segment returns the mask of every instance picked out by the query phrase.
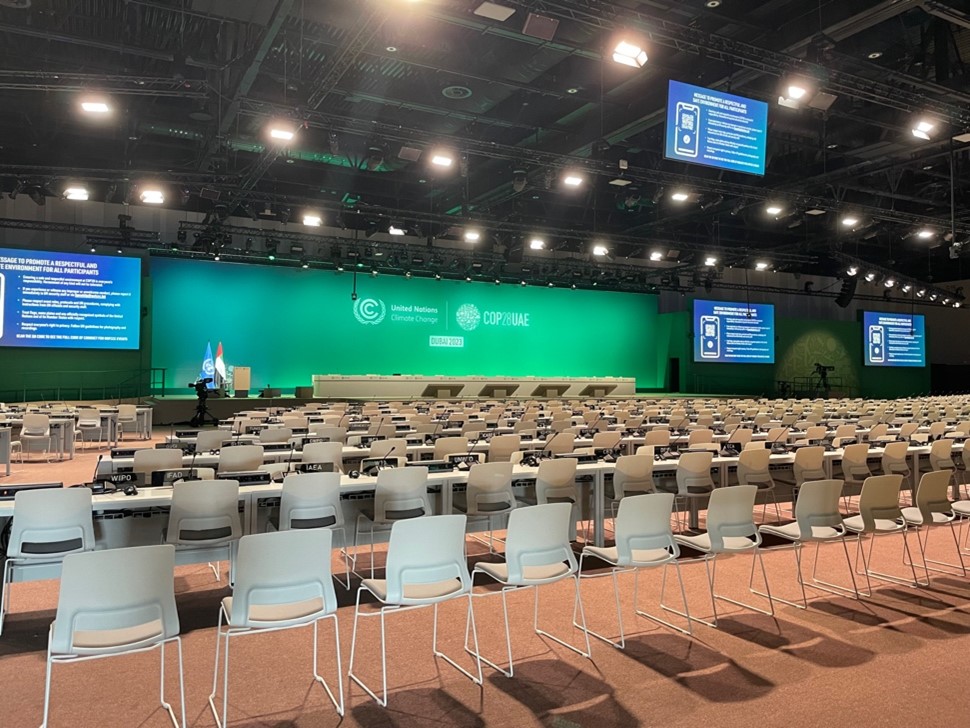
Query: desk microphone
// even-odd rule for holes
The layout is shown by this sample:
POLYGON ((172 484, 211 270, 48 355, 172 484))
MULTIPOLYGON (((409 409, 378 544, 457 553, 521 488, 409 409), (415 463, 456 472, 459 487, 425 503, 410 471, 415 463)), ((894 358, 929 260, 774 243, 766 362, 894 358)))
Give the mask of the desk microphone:
POLYGON ((482 434, 480 431, 476 439, 469 441, 469 445, 465 453, 466 459, 463 460, 456 463, 456 469, 460 471, 466 471, 471 469, 471 465, 466 458, 471 455, 474 448, 482 439, 482 434))
POLYGON ((397 444, 394 444, 379 460, 376 465, 372 466, 369 470, 372 471, 365 474, 369 475, 377 475, 380 470, 384 469, 389 461, 391 456, 397 449, 397 444))
POLYGON ((99 467, 101 463, 104 456, 103 454, 99 454, 94 471, 93 477, 92 478, 92 482, 96 481, 98 474, 99 467))
POLYGON ((784 452, 787 453, 787 448, 779 442, 782 436, 787 437, 790 431, 790 429, 786 427, 781 430, 783 431, 767 444, 770 450, 777 451, 776 445, 780 445, 784 448, 784 452))
POLYGON ((602 420, 604 416, 601 411, 597 416, 593 423, 585 428, 587 437, 592 437, 594 433, 596 425, 602 420))
POLYGON ((441 418, 436 418, 435 426, 432 432, 425 437, 425 444, 430 445, 435 443, 436 439, 436 435, 441 424, 441 418))

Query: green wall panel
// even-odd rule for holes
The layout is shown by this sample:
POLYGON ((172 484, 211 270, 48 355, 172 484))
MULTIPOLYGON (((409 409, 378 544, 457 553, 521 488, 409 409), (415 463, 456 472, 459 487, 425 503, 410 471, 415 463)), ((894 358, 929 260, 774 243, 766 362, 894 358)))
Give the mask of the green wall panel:
POLYGON ((514 376, 634 376, 640 388, 663 388, 666 356, 654 296, 620 293, 517 286, 358 274, 358 302, 351 301, 352 273, 169 259, 152 260, 154 290, 153 365, 168 368, 168 380, 182 386, 198 374, 206 342, 223 342, 227 364, 252 367, 252 388, 310 385, 312 374, 392 374, 514 376))

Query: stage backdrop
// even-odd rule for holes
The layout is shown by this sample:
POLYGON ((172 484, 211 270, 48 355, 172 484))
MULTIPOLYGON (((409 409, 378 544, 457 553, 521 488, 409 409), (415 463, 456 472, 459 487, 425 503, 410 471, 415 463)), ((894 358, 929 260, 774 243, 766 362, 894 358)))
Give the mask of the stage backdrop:
POLYGON ((206 343, 222 341, 227 364, 252 367, 252 388, 310 386, 312 374, 378 374, 484 376, 634 376, 640 389, 662 388, 667 360, 666 347, 657 347, 659 323, 656 296, 480 283, 358 274, 356 300, 352 300, 353 273, 155 258, 150 261, 153 288, 152 366, 168 368, 167 380, 175 391, 199 374, 206 343))

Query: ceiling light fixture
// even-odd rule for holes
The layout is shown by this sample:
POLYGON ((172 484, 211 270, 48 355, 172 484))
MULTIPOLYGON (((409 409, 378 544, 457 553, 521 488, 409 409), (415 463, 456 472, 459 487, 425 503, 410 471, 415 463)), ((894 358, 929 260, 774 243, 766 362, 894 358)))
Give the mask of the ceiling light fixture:
POLYGON ((712 267, 716 266, 718 261, 717 257, 713 256, 706 256, 704 261, 704 265, 708 267, 712 267))
POLYGON ((532 238, 530 241, 530 249, 535 250, 541 250, 545 249, 545 241, 540 238, 532 238))
POLYGON ((479 241, 481 237, 481 233, 477 230, 472 229, 464 231, 464 241, 472 243, 479 241))
POLYGON ((934 231, 930 229, 922 229, 917 232, 917 236, 921 239, 928 239, 934 236, 934 231))
POLYGON ((564 184, 571 187, 579 187, 583 182, 583 178, 577 174, 571 173, 565 176, 563 180, 564 184))
POLYGON ((163 204, 165 199, 164 194, 160 189, 154 188, 146 188, 140 192, 140 198, 143 203, 148 204, 163 204))
POLYGON ((887 288, 891 288, 895 285, 895 281, 893 278, 889 278, 884 282, 884 286, 887 288))
POLYGON ((776 203, 768 203, 765 209, 767 214, 776 216, 782 213, 784 209, 780 204, 776 203))
POLYGON ((936 127, 935 123, 925 119, 920 119, 911 130, 912 135, 917 138, 924 140, 930 140, 931 134, 936 127))
POLYGON ((756 261, 755 266, 756 270, 760 271, 764 271, 768 269, 770 264, 766 261, 756 261))
POLYGON ((80 105, 82 110, 87 113, 92 114, 104 115, 110 113, 111 109, 110 105, 105 100, 97 99, 85 99, 87 100, 82 100, 80 105))
POLYGON ((86 188, 77 186, 78 187, 70 187, 66 189, 65 188, 64 197, 69 200, 86 201, 89 199, 89 193, 86 188))
POLYGON ((641 68, 647 63, 648 59, 647 53, 638 45, 624 41, 620 41, 614 49, 612 58, 614 62, 636 68, 641 68))
POLYGON ((433 165, 445 168, 449 168, 453 163, 453 158, 447 154, 438 152, 433 155, 431 161, 433 165))
POLYGON ((303 216, 303 225, 310 227, 320 227, 322 224, 322 219, 320 215, 315 213, 308 213, 303 216))
POLYGON ((609 249, 605 245, 601 244, 595 244, 592 251, 594 256, 602 257, 608 255, 609 249))
POLYGON ((688 200, 690 196, 688 192, 681 190, 677 190, 679 191, 674 191, 671 195, 671 199, 678 202, 683 202, 688 200))
POLYGON ((868 52, 867 58, 870 60, 875 60, 881 57, 884 54, 880 51, 873 51, 869 53, 868 52))
POLYGON ((271 139, 281 142, 287 142, 292 141, 295 137, 295 131, 291 128, 278 125, 274 125, 270 127, 269 135, 271 139))
POLYGON ((405 235, 405 231, 403 227, 398 225, 394 223, 390 223, 388 230, 388 234, 395 236, 401 236, 405 235))
POLYGON ((662 260, 664 256, 661 251, 652 251, 649 256, 650 260, 654 262, 658 262, 662 260))
POLYGON ((850 215, 843 217, 842 221, 842 225, 846 227, 854 227, 859 223, 859 219, 850 215))
POLYGON ((873 271, 868 271, 865 276, 865 280, 868 282, 873 282, 875 279, 877 274, 873 271))
POLYGON ((849 266, 846 272, 848 276, 855 276, 857 275, 859 270, 858 266, 852 265, 853 266, 849 266))

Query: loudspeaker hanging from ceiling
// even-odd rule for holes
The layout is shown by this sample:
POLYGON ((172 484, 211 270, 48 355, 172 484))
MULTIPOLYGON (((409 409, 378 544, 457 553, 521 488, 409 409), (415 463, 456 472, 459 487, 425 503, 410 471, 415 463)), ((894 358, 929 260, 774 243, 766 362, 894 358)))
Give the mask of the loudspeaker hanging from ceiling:
POLYGON ((842 280, 842 287, 835 301, 837 305, 843 308, 847 308, 852 301, 856 291, 858 280, 856 277, 849 277, 842 280))

